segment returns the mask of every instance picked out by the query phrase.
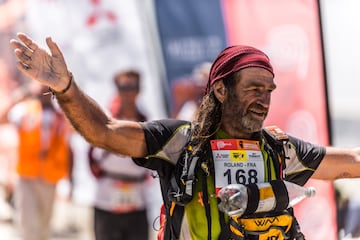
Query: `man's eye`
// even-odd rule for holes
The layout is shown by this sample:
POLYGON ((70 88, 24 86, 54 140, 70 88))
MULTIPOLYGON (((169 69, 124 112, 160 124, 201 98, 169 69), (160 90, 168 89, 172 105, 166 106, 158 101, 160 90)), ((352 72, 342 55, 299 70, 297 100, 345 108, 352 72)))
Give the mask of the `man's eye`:
POLYGON ((256 87, 251 87, 246 90, 248 91, 257 91, 260 89, 256 87))
POLYGON ((258 92, 262 92, 266 89, 259 87, 257 87, 252 90, 258 92))

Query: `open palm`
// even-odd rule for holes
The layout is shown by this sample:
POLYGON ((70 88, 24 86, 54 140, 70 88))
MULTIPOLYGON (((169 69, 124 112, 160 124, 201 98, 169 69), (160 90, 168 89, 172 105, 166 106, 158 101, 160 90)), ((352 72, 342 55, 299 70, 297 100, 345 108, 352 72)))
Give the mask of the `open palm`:
POLYGON ((56 43, 50 38, 46 38, 46 43, 49 48, 50 52, 41 47, 29 37, 22 33, 18 33, 17 36, 19 40, 13 39, 10 41, 12 47, 14 48, 15 54, 19 61, 17 66, 23 73, 45 85, 49 86, 56 91, 60 91, 66 87, 69 81, 70 75, 68 70, 62 53, 56 43))

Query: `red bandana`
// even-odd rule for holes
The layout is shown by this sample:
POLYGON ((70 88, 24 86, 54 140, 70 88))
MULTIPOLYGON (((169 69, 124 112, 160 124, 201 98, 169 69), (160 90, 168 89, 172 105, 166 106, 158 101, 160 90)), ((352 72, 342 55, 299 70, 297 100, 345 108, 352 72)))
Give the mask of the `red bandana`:
POLYGON ((255 48, 249 46, 239 45, 226 47, 218 56, 214 62, 211 68, 207 87, 206 92, 208 92, 210 88, 217 80, 224 79, 237 72, 245 68, 252 67, 260 67, 266 69, 274 75, 272 67, 270 63, 269 59, 266 54, 259 50, 255 48))

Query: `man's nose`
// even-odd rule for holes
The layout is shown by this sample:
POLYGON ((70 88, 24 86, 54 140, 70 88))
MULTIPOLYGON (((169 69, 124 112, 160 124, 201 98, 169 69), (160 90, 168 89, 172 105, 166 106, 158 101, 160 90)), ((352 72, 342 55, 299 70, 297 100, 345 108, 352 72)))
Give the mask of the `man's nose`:
POLYGON ((259 97, 257 102, 261 105, 266 108, 268 108, 270 104, 271 94, 271 92, 270 94, 267 90, 266 92, 263 92, 259 97))

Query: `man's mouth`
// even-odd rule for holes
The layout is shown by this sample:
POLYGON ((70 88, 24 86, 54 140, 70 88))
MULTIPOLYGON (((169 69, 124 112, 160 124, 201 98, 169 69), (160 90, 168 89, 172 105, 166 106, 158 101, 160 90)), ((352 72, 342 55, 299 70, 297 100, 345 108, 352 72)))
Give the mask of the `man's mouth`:
POLYGON ((252 114, 252 115, 261 120, 264 120, 266 116, 267 112, 265 111, 253 109, 253 110, 248 111, 252 114))

